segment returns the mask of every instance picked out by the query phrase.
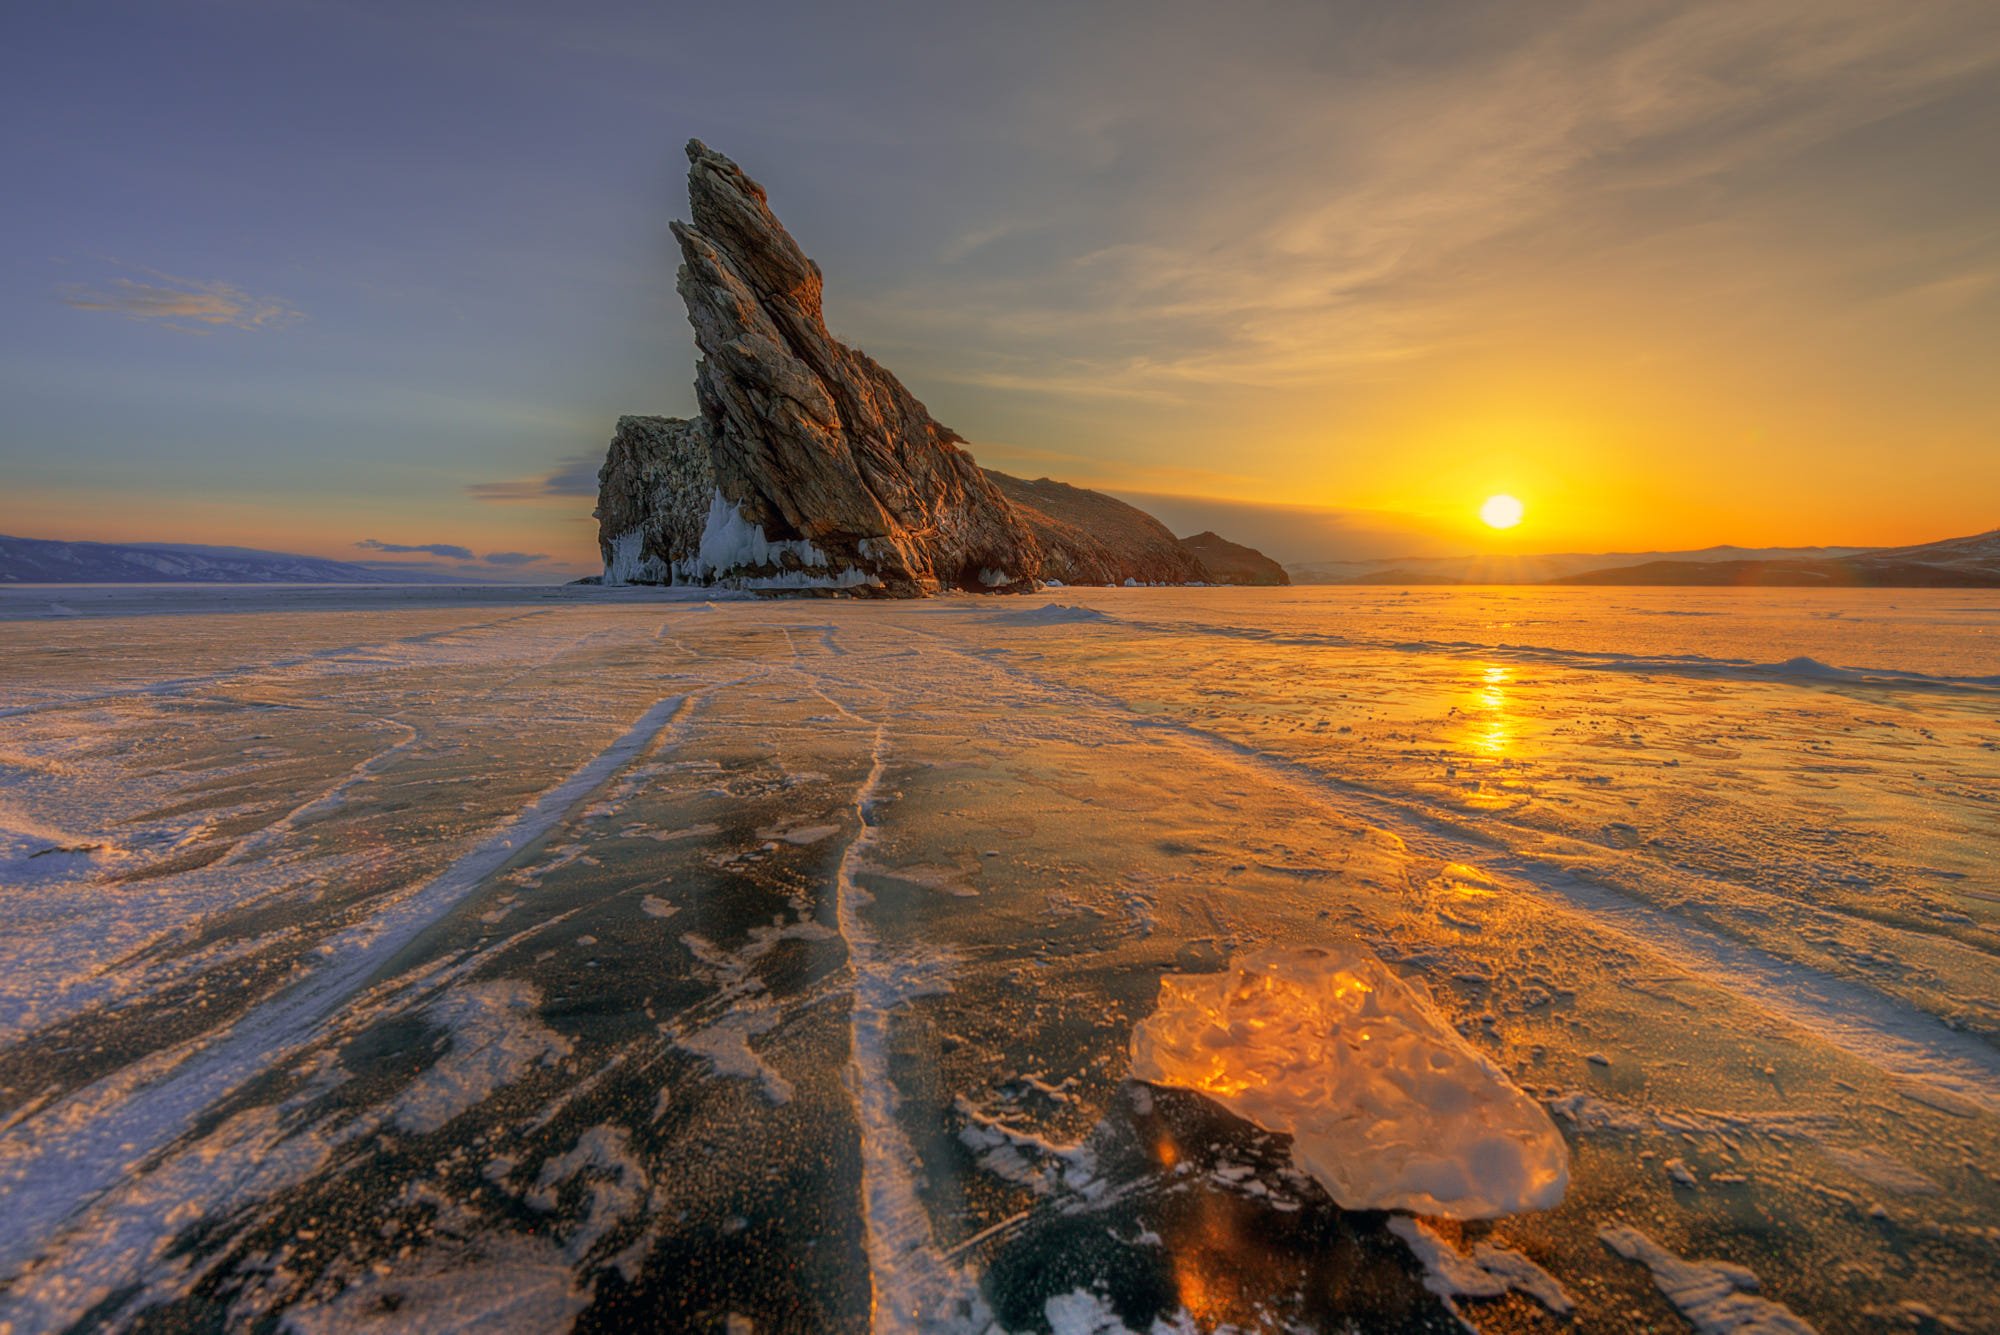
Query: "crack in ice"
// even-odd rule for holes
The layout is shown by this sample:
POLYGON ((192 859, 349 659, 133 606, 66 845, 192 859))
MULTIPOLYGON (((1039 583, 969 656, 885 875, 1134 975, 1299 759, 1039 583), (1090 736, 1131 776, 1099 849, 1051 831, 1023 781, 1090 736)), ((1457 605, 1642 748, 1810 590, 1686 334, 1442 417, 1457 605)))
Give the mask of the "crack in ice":
POLYGON ((0 1175, 0 1194, 8 1203, 9 1226, 0 1242, 0 1279, 13 1279, 62 1229, 141 1164, 171 1145, 207 1108, 303 1047, 357 990, 418 934, 435 923, 523 850, 552 830, 624 767, 689 719, 699 694, 664 697, 647 710, 616 740, 418 890, 346 935, 357 938, 343 950, 335 938, 336 957, 285 991, 251 1010, 176 1067, 122 1099, 117 1107, 73 1131, 35 1136, 33 1123, 1 1139, 15 1142, 0 1175))
POLYGON ((860 912, 874 897, 854 879, 864 867, 878 827, 876 808, 886 767, 886 726, 877 724, 872 738, 870 769, 852 804, 860 828, 842 853, 836 876, 836 925, 848 949, 853 988, 850 1016, 850 1054, 845 1076, 859 1125, 862 1163, 861 1204, 871 1283, 871 1329, 884 1335, 931 1331, 972 1321, 978 1302, 966 1274, 941 1256, 912 1168, 917 1156, 898 1119, 898 1099, 888 1066, 891 1016, 912 994, 891 957, 860 912))

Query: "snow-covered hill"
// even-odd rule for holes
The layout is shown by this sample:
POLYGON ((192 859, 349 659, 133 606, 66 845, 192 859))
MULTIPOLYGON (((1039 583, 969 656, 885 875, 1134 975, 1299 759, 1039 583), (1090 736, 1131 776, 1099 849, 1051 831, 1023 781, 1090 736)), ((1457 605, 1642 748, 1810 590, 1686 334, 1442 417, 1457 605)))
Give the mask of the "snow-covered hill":
POLYGON ((1984 576, 2000 581, 2000 528, 1979 534, 1908 547, 1874 550, 1855 558, 1855 564, 1867 567, 1881 565, 1920 566, 1984 576))
POLYGON ((119 544, 43 540, 0 535, 0 583, 131 583, 148 582, 249 583, 403 583, 423 580, 424 576, 320 558, 242 548, 168 544, 119 544))
POLYGON ((1490 554, 1481 556, 1385 558, 1360 561, 1320 561, 1289 564, 1286 568, 1296 583, 1488 584, 1537 583, 1592 572, 1664 562, 1708 564, 1752 560, 1828 560, 1856 554, 1868 549, 1852 547, 1752 548, 1723 545, 1696 550, 1613 553, 1490 554))

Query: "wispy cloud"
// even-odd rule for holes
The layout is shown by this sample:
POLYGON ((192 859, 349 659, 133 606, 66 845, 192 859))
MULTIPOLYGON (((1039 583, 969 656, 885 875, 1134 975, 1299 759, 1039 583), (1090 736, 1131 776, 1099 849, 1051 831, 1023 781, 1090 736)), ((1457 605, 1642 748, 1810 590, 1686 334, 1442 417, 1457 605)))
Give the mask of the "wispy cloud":
MULTIPOLYGON (((1057 397, 1103 399, 1209 394, 1215 387, 1304 388, 1374 376, 1474 345, 1511 346, 1519 322, 1580 284, 1573 274, 1591 265, 1632 287, 1674 269, 1664 286, 1681 287, 1751 267, 1717 261, 1716 204, 1734 200, 1736 221, 1775 217, 1768 168, 1949 95, 2000 67, 2000 27, 1967 2, 1911 9, 1846 0, 1701 0, 1676 5, 1578 6, 1563 23, 1495 25, 1478 40, 1439 41, 1420 11, 1364 24, 1303 11, 1273 23, 1298 56, 1267 48, 1245 57, 1241 34, 1140 38, 1127 53, 1080 44, 1074 58, 1093 73, 1045 96, 1079 158, 1072 197, 1033 200, 1039 269, 1029 274, 983 252, 1021 224, 1004 215, 958 237, 939 264, 901 290, 854 302, 869 324, 899 330, 915 359, 928 347, 953 348, 956 362, 932 378, 1057 397), (1081 187, 1129 163, 1132 183, 1116 193, 1081 187), (1353 54, 1327 69, 1328 27, 1353 54)), ((1826 273, 1854 257, 1806 236, 1769 266, 1819 267, 1805 287, 1827 290, 1826 273)))
POLYGON ((140 277, 115 276, 100 284, 67 284, 58 290, 63 302, 75 309, 115 314, 183 332, 207 333, 220 328, 254 330, 281 327, 302 318, 301 312, 280 298, 252 294, 230 283, 182 278, 150 270, 134 270, 140 277))
POLYGON ((371 538, 357 541, 354 546, 368 550, 393 554, 425 554, 468 562, 475 560, 474 552, 460 545, 442 543, 420 544, 402 544, 382 542, 371 538))
POLYGON ((598 492, 597 472, 603 458, 598 453, 569 456, 552 472, 535 477, 466 484, 466 493, 478 500, 497 502, 526 502, 596 496, 598 492))
POLYGON ((545 554, 532 554, 516 552, 495 552, 487 554, 482 558, 485 563, 503 567, 522 567, 546 561, 550 558, 545 554))

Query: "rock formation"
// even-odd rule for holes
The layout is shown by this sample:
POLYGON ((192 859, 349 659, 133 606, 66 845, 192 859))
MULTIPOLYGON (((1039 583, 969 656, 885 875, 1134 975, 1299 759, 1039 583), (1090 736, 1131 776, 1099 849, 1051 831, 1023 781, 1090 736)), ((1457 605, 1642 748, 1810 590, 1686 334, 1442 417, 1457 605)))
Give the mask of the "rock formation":
POLYGON ((607 584, 673 583, 675 569, 690 570, 696 564, 716 485, 710 454, 711 437, 706 420, 643 416, 622 416, 599 475, 600 496, 597 510, 607 584))
POLYGON ((1179 540, 1182 547, 1199 559, 1209 572, 1212 582, 1237 585, 1290 585, 1291 578, 1282 565, 1255 549, 1224 539, 1212 531, 1204 532, 1179 540))
POLYGON ((1189 552, 1163 523, 1135 507, 1098 492, 1043 478, 1030 481, 989 469, 986 474, 1027 522, 1043 552, 1043 578, 1069 584, 1211 583, 1211 575, 1198 555, 1189 552))
POLYGON ((829 335, 821 314, 822 275, 769 210, 764 191, 730 161, 696 141, 688 145, 692 222, 672 224, 684 258, 677 279, 702 356, 695 379, 701 419, 625 418, 600 477, 600 537, 608 582, 726 583, 750 588, 835 588, 907 597, 957 588, 998 591, 1033 588, 1041 554, 1027 527, 961 446, 962 438, 937 422, 891 373, 829 335))
POLYGON ((1043 479, 1031 483, 980 469, 955 432, 937 422, 891 373, 830 335, 822 318, 822 274, 772 214, 763 190, 731 161, 694 140, 688 144, 691 221, 671 225, 684 259, 677 277, 701 357, 696 374, 699 418, 622 417, 599 477, 599 539, 607 583, 719 584, 752 589, 844 590, 859 594, 917 597, 951 588, 999 592, 1033 589, 1041 576, 1073 583, 1211 583, 1204 562, 1150 516, 1110 497, 1043 479))

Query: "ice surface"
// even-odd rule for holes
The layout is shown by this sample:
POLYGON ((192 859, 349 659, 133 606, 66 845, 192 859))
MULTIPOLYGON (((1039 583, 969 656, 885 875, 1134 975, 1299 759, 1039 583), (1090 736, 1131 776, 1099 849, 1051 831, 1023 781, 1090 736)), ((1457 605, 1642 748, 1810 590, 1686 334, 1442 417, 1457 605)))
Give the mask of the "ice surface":
POLYGON ((589 1296, 574 1289, 570 1266, 561 1252, 541 1240, 505 1236, 419 1258, 416 1264, 371 1271, 324 1300, 303 1303, 287 1311, 281 1329, 301 1335, 344 1335, 348 1332, 500 1332, 522 1335, 564 1329, 589 1303, 589 1296))
POLYGON ((1568 1182, 1568 1150, 1545 1111, 1454 1031, 1432 1004, 1359 945, 1332 945, 1299 949, 1273 948, 1235 957, 1222 973, 1163 977, 1158 1010, 1134 1031, 1133 1075, 1145 1081, 1195 1090, 1266 1129, 1292 1136, 1292 1159, 1346 1209, 1397 1209, 1462 1220, 1551 1208, 1561 1201, 1568 1182))
MULTIPOLYGON (((1577 1330, 1644 1331, 1679 1323, 1652 1274, 1598 1239, 1606 1220, 1643 1226, 1703 1320, 1795 1319, 1835 1329, 1990 1327, 2000 1163, 2000 713, 1992 597, 1948 591, 1085 589, 1050 600, 771 601, 668 588, 73 588, 0 590, 0 1317, 13 1330, 441 1326, 977 1332, 1528 1329, 1568 1296, 1577 1330), (1472 1121, 1475 1088, 1540 1102, 1571 1151, 1569 1190, 1555 1206, 1476 1223, 1343 1210, 1278 1133, 1190 1089, 1134 1081, 1133 1042, 1169 985, 1230 978, 1247 958, 1314 950, 1376 966, 1408 991, 1383 1017, 1419 1067, 1358 1075, 1302 1102, 1364 1112, 1333 1161, 1384 1178, 1472 1121), (1437 1110, 1396 1092, 1439 1049, 1506 1082, 1445 1081, 1437 1110)), ((1318 996, 1216 1051, 1287 1059, 1352 1027, 1318 996)), ((1490 1186, 1455 1153, 1435 1155, 1458 1185, 1490 1186)))

